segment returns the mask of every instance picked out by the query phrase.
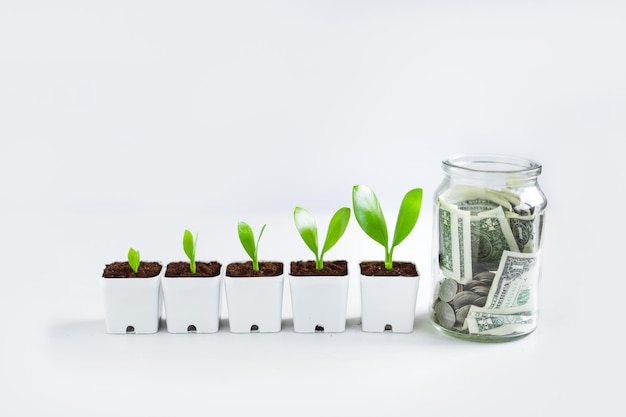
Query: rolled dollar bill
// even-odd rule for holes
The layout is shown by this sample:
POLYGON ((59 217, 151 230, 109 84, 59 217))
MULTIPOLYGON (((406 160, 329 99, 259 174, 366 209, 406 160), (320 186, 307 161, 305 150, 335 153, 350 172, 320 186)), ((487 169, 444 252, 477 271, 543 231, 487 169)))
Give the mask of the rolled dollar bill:
POLYGON ((492 209, 496 206, 501 206, 506 210, 514 210, 512 208, 521 204, 521 197, 509 190, 495 190, 487 187, 461 184, 450 189, 441 194, 440 199, 452 204, 457 205, 463 203, 470 206, 479 201, 489 201, 492 209), (466 203, 468 202, 475 202, 473 203, 466 203))
POLYGON ((459 210, 454 206, 442 201, 439 203, 439 261, 440 269, 446 277, 451 278, 460 283, 466 283, 472 280, 472 242, 471 219, 470 212, 459 210))

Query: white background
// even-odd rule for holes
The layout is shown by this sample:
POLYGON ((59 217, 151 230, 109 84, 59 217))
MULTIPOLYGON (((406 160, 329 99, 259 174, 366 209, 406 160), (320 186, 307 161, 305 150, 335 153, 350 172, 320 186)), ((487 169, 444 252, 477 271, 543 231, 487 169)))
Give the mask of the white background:
MULTIPOLYGON (((622 338, 624 278, 623 257, 623 142, 626 132, 626 6, 620 1, 30 1, 0 1, 0 253, 3 264, 0 294, 0 414, 4 416, 127 416, 222 415, 348 416, 415 415, 619 415, 625 367, 622 338), (422 278, 413 334, 367 334, 360 331, 356 274, 352 277, 346 333, 305 335, 293 333, 287 287, 282 332, 274 334, 231 335, 225 317, 216 335, 173 335, 164 330, 148 336, 116 336, 105 334, 99 280, 105 263, 124 259, 129 246, 138 247, 144 260, 183 261, 182 232, 186 228, 199 233, 198 258, 226 263, 246 258, 235 233, 237 220, 248 221, 256 232, 267 222, 260 258, 287 261, 311 257, 295 229, 291 215, 296 204, 310 209, 324 229, 333 211, 350 203, 351 186, 364 183, 375 190, 393 225, 400 199, 413 186, 425 189, 423 212, 413 233, 396 251, 396 259, 417 262, 422 278), (540 182, 549 200, 545 238, 540 324, 536 332, 522 340, 501 344, 477 344, 444 337, 428 324, 427 307, 430 298, 431 198, 442 176, 441 160, 450 155, 470 152, 508 153, 531 158, 544 165, 540 182)), ((359 260, 383 257, 383 249, 368 238, 352 219, 345 236, 327 257, 349 259, 353 273, 359 260)))

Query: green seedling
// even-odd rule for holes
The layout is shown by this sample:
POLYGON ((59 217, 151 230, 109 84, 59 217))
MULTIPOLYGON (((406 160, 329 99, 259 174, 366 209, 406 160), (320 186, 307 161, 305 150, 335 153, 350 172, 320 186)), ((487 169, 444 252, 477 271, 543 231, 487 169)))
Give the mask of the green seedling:
POLYGON ((259 271, 258 250, 259 242, 263 233, 265 229, 266 225, 262 227, 257 240, 255 241, 253 232, 251 228, 246 222, 240 221, 238 224, 238 233, 240 241, 246 252, 252 260, 252 267, 253 271, 257 272, 259 271))
POLYGON ((184 251, 190 261, 190 268, 191 274, 196 274, 196 264, 195 260, 197 239, 198 235, 194 238, 192 234, 189 230, 185 230, 183 238, 183 245, 184 251))
POLYGON ((381 244, 385 249, 385 269, 392 269, 393 265, 393 251, 410 233, 413 229, 416 223, 420 213, 422 198, 422 188, 416 188, 409 191, 404 197, 401 204, 398 215, 392 243, 389 247, 388 229, 384 218, 382 209, 374 192, 366 186, 360 185, 355 185, 352 194, 354 212, 358 223, 363 231, 375 241, 381 244))
POLYGON ((316 270, 323 270, 323 258, 326 252, 334 246, 344 233, 347 227, 350 217, 350 209, 346 207, 340 208, 333 216, 330 221, 323 248, 319 251, 318 240, 318 231, 315 219, 306 209, 297 206, 294 211, 294 221, 297 229, 304 242, 315 255, 316 270))
POLYGON ((137 273, 139 268, 140 262, 140 255, 139 251, 135 250, 134 248, 130 248, 128 252, 128 263, 130 267, 134 273, 137 273))

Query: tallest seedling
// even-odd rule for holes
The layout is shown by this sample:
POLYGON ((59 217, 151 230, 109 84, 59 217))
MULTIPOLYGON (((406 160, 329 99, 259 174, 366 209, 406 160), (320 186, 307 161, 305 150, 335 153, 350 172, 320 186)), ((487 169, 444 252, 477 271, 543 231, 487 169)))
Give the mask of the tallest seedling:
POLYGON ((381 244, 385 249, 385 268, 389 270, 393 268, 393 254, 394 248, 400 244, 410 233, 413 229, 419 216, 422 202, 422 188, 416 188, 409 191, 403 198, 398 215, 392 243, 393 244, 389 245, 388 229, 384 217, 382 209, 375 194, 369 187, 361 185, 357 185, 353 187, 352 195, 354 212, 358 223, 362 230, 375 241, 381 244))

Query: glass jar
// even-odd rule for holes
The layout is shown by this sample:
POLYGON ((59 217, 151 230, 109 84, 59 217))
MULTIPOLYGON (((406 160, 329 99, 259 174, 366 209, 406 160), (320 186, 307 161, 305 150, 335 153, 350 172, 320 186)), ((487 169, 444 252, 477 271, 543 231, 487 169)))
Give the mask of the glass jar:
POLYGON ((536 181, 541 172, 541 165, 531 160, 513 156, 482 154, 469 154, 450 157, 442 162, 442 167, 445 175, 434 196, 432 275, 434 294, 430 310, 430 322, 444 334, 474 341, 504 341, 516 339, 534 331, 537 325, 542 236, 547 199, 536 181))

